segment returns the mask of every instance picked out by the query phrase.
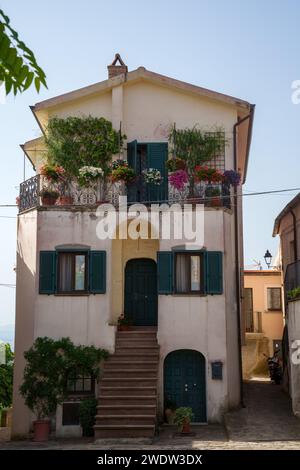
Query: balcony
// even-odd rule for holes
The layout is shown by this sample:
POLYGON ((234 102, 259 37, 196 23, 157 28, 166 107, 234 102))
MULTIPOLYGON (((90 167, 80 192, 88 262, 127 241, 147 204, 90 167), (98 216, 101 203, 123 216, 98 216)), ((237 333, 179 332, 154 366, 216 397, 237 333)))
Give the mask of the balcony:
POLYGON ((286 270, 284 281, 284 287, 285 295, 287 300, 292 300, 293 297, 298 298, 300 294, 298 291, 300 288, 300 260, 297 261, 289 264, 288 263, 286 270), (294 289, 295 293, 291 293, 294 289))
POLYGON ((147 205, 161 203, 198 204, 203 204, 207 207, 216 208, 231 208, 231 193, 229 185, 219 184, 209 185, 203 182, 196 184, 193 193, 193 197, 190 197, 188 184, 183 191, 179 191, 170 185, 167 185, 167 190, 163 191, 161 186, 147 185, 138 181, 127 187, 123 182, 104 182, 100 180, 86 187, 82 187, 75 180, 64 183, 58 184, 56 188, 59 194, 55 203, 47 201, 40 194, 42 189, 50 185, 43 175, 36 175, 20 184, 19 203, 19 213, 40 207, 61 207, 67 209, 79 207, 89 207, 94 208, 103 203, 110 203, 117 209, 119 205, 119 196, 127 196, 129 205, 136 203, 142 203, 147 205), (210 190, 218 189, 220 196, 210 196, 210 190))

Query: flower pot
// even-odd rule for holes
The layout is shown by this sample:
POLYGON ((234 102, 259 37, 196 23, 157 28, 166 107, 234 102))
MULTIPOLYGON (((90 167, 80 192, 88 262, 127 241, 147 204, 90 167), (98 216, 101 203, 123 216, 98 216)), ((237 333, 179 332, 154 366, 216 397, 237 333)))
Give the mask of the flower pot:
POLYGON ((50 431, 50 425, 51 423, 49 419, 47 420, 37 420, 33 422, 34 435, 33 439, 36 443, 37 442, 47 441, 49 437, 50 431))
POLYGON ((57 201, 57 197, 55 196, 42 196, 42 204, 45 205, 55 205, 56 201, 57 201))
POLYGON ((184 433, 189 433, 191 432, 190 425, 190 421, 187 419, 185 419, 182 425, 181 432, 181 433, 186 434, 184 433))
POLYGON ((212 207, 221 207, 222 203, 222 201, 220 197, 218 196, 214 197, 212 197, 210 201, 211 208, 212 207))
POLYGON ((118 325, 118 331, 126 331, 130 330, 130 326, 128 325, 118 325))
POLYGON ((59 204, 62 205, 72 205, 73 203, 73 198, 70 196, 60 196, 59 200, 59 204))
POLYGON ((167 423, 171 425, 174 424, 174 414, 175 414, 174 410, 170 408, 166 408, 165 411, 165 418, 167 423))

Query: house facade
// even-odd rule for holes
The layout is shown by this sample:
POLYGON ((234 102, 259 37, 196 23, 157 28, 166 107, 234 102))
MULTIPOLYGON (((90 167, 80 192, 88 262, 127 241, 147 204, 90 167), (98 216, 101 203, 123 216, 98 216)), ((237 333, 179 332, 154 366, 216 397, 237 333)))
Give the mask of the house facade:
MULTIPOLYGON (((45 336, 56 338, 67 336, 77 344, 93 344, 112 353, 96 391, 99 398, 96 426, 96 437, 153 436, 156 421, 163 421, 166 400, 170 400, 178 406, 192 406, 196 422, 220 422, 226 410, 239 406, 241 398, 241 290, 243 258, 242 209, 241 187, 227 191, 222 187, 222 204, 218 208, 202 202, 201 237, 193 241, 184 236, 179 239, 173 235, 178 222, 170 220, 171 236, 126 238, 120 237, 120 228, 130 226, 132 215, 119 222, 115 237, 100 240, 96 201, 93 193, 76 193, 68 205, 43 206, 38 195, 40 181, 39 170, 45 158, 43 137, 24 143, 23 149, 35 168, 37 176, 21 184, 18 231, 15 358, 13 435, 28 434, 33 418, 17 391, 22 381, 24 365, 23 352, 29 348, 37 337, 45 336), (123 314, 131 319, 131 331, 117 332, 118 317, 123 314)), ((104 118, 112 122, 113 127, 126 135, 125 149, 121 154, 137 172, 149 167, 159 169, 166 183, 157 192, 146 195, 134 186, 134 197, 128 193, 129 211, 134 202, 179 202, 180 208, 185 200, 172 193, 165 167, 170 151, 168 137, 170 126, 176 125, 177 129, 192 128, 196 125, 208 129, 223 127, 228 141, 224 154, 217 156, 211 164, 221 170, 236 169, 245 181, 254 108, 247 102, 163 76, 149 71, 142 67, 129 73, 121 60, 109 66, 109 78, 103 82, 36 104, 31 110, 44 133, 50 118, 89 115, 104 118)), ((78 395, 70 393, 70 401, 58 409, 54 418, 57 435, 80 435, 80 428, 72 412, 84 391, 79 388, 78 395)), ((113 188, 105 198, 121 213, 121 208, 116 202, 120 189, 113 188)), ((149 233, 154 223, 148 218, 149 233)), ((191 211, 197 210, 192 202, 191 211)))
POLYGON ((243 305, 245 324, 245 344, 243 347, 243 373, 245 380, 254 375, 264 374, 268 374, 266 359, 265 355, 272 356, 276 350, 282 355, 282 339, 284 324, 283 303, 282 275, 281 270, 270 269, 268 270, 244 270, 244 298, 243 305))
POLYGON ((300 382, 299 357, 300 335, 300 259, 299 255, 300 251, 300 192, 285 207, 280 213, 275 220, 273 232, 273 236, 279 235, 282 261, 285 311, 286 323, 284 334, 284 374, 285 382, 291 396, 293 411, 296 416, 300 417, 300 382))

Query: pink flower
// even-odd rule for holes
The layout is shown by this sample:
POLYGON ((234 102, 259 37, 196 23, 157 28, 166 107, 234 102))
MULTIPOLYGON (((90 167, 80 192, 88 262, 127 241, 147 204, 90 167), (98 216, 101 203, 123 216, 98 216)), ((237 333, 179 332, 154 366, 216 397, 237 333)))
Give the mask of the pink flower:
POLYGON ((170 184, 178 190, 181 191, 183 190, 184 186, 188 181, 188 175, 186 171, 181 169, 173 173, 169 176, 169 180, 170 184))

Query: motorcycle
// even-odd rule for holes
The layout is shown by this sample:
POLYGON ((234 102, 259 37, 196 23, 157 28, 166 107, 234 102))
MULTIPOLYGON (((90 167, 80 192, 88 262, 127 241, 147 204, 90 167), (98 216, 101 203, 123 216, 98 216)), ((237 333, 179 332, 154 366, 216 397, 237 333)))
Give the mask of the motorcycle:
POLYGON ((271 357, 269 357, 264 354, 264 355, 267 359, 268 368, 271 381, 277 385, 281 384, 282 378, 282 369, 278 355, 279 351, 274 351, 274 355, 271 357))

